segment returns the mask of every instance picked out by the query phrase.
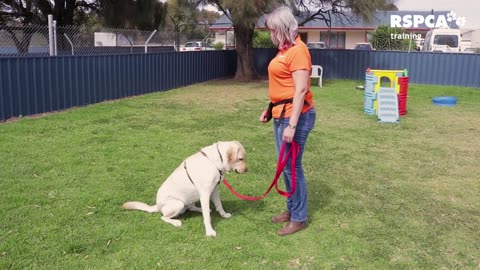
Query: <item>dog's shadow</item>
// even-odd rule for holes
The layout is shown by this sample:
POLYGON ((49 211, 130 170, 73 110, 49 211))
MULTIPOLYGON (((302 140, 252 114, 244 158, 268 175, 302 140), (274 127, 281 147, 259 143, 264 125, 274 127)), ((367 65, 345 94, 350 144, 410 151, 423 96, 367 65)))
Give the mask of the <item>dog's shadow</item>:
MULTIPOLYGON (((272 211, 267 209, 267 204, 285 204, 284 199, 277 200, 273 202, 267 197, 269 196, 280 196, 272 191, 265 199, 253 201, 243 200, 235 197, 222 200, 222 205, 227 213, 231 213, 233 217, 238 216, 249 215, 253 212, 271 214, 272 211)), ((317 180, 315 181, 309 181, 307 185, 308 199, 308 210, 309 220, 314 220, 321 210, 326 207, 331 203, 331 200, 335 193, 333 189, 324 181, 317 180)), ((212 224, 215 228, 215 224, 223 221, 224 220, 215 209, 215 206, 210 201, 211 217, 212 224)), ((182 220, 188 220, 192 218, 196 219, 203 214, 196 212, 187 211, 182 214, 182 220)), ((200 202, 197 202, 196 206, 200 206, 200 202)))
MULTIPOLYGON (((222 204, 225 211, 232 214, 232 217, 236 216, 240 216, 248 212, 253 211, 257 211, 261 212, 265 207, 266 203, 262 200, 252 201, 243 200, 234 198, 232 199, 228 199, 222 200, 222 204)), ((212 225, 213 225, 224 219, 220 215, 216 210, 212 202, 210 202, 210 206, 211 214, 212 225)), ((187 220, 191 218, 196 218, 202 215, 202 213, 189 211, 182 214, 182 220, 187 220)), ((198 208, 201 204, 197 202, 198 208)))

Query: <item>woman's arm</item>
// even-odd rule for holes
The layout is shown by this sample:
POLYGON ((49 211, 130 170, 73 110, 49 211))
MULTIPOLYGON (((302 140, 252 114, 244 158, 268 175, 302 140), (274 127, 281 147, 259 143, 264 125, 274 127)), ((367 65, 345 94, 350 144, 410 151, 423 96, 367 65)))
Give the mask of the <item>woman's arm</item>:
POLYGON ((295 133, 295 129, 300 115, 303 107, 304 103, 305 96, 308 90, 308 82, 310 79, 310 71, 306 70, 295 70, 292 74, 295 90, 293 100, 293 104, 292 113, 289 122, 289 126, 285 130, 283 134, 283 140, 288 143, 292 142, 295 133))

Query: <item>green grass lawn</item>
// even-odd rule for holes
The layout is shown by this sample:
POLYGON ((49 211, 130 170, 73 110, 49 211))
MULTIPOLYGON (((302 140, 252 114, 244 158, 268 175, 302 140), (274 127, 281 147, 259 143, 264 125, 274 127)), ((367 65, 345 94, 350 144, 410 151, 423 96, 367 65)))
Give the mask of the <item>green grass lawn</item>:
POLYGON ((309 138, 304 160, 309 192, 309 227, 302 232, 283 238, 275 234, 280 225, 270 223, 271 216, 285 210, 284 198, 273 192, 262 201, 250 202, 237 199, 222 185, 221 192, 224 208, 234 216, 225 220, 212 211, 212 222, 218 237, 206 238, 201 213, 187 213, 182 216, 183 226, 178 229, 160 220, 160 215, 122 209, 120 205, 129 200, 138 200, 153 204, 157 189, 182 160, 202 147, 220 140, 240 140, 247 150, 249 173, 241 175, 230 174, 226 177, 239 192, 249 195, 261 195, 273 178, 276 163, 271 124, 260 124, 258 117, 267 104, 267 82, 239 83, 232 81, 214 81, 183 88, 79 108, 38 118, 27 118, 0 124, 0 269, 479 269, 480 260, 480 89, 453 87, 410 85, 407 112, 398 125, 377 123, 376 117, 363 114, 363 92, 354 88, 360 81, 327 81, 322 89, 313 87, 317 111, 317 123, 309 138), (457 107, 438 107, 431 104, 432 96, 453 95, 459 98, 457 107))

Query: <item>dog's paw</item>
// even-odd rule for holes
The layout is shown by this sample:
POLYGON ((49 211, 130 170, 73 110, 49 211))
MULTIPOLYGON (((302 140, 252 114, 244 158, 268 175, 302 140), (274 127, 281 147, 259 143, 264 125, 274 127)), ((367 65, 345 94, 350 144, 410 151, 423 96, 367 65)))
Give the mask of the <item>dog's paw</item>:
POLYGON ((216 230, 215 232, 212 228, 212 230, 207 230, 206 235, 206 236, 211 237, 215 237, 216 235, 216 230))
POLYGON ((173 225, 173 226, 177 227, 181 227, 182 223, 180 220, 174 219, 163 217, 161 219, 166 222, 173 225))
POLYGON ((232 216, 232 214, 228 213, 224 213, 220 215, 224 218, 231 218, 232 216))
POLYGON ((181 227, 182 226, 182 222, 179 220, 172 220, 171 224, 175 226, 176 227, 181 227))

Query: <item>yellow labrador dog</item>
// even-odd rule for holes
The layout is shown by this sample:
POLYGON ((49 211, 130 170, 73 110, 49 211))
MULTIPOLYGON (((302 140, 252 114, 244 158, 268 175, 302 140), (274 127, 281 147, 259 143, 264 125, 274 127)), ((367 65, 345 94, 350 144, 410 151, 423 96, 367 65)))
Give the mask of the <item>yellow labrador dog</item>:
POLYGON ((216 236, 216 233, 211 224, 210 211, 210 198, 213 202, 216 209, 223 218, 230 218, 231 214, 226 212, 223 208, 219 195, 218 186, 223 179, 226 172, 233 171, 237 173, 245 173, 248 169, 245 161, 246 155, 244 147, 237 141, 227 141, 223 142, 219 142, 203 148, 183 161, 166 180, 158 190, 156 198, 156 204, 151 206, 141 202, 137 202, 133 201, 124 203, 122 207, 125 209, 145 211, 151 213, 160 211, 163 215, 161 219, 166 222, 178 227, 182 225, 181 221, 175 218, 187 210, 201 212, 203 216, 204 223, 207 236, 216 236), (201 208, 196 207, 194 203, 200 200, 201 208))

